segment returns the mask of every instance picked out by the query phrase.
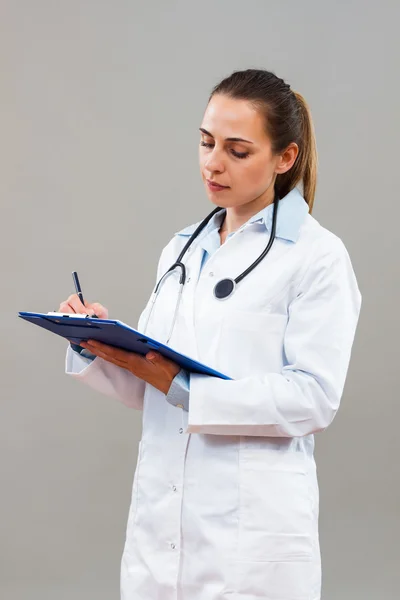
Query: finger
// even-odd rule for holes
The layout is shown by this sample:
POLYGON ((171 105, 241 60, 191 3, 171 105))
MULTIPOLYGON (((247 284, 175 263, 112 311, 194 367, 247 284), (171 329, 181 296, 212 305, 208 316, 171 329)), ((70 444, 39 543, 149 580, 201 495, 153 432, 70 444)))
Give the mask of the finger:
POLYGON ((160 366, 169 366, 176 365, 176 363, 175 363, 169 359, 168 359, 158 352, 153 351, 149 351, 145 356, 146 359, 153 364, 156 364, 160 366))
POLYGON ((108 310, 104 306, 99 303, 96 302, 89 305, 88 305, 94 312, 94 314, 101 319, 107 319, 108 317, 108 310))
POLYGON ((180 372, 181 368, 178 364, 165 357, 161 354, 157 352, 151 351, 146 355, 146 360, 152 365, 154 366, 157 371, 173 378, 180 372))
POLYGON ((78 295, 74 294, 69 297, 67 301, 69 305, 73 308, 74 312, 78 314, 88 314, 88 312, 86 308, 82 303, 78 295))
POLYGON ((84 348, 88 348, 88 350, 96 356, 116 365, 124 369, 128 369, 129 365, 127 361, 118 359, 115 355, 109 353, 102 350, 98 348, 90 347, 86 344, 82 342, 81 344, 84 348))
POLYGON ((67 303, 63 303, 64 310, 60 310, 60 312, 64 312, 72 314, 76 314, 76 312, 74 308, 71 304, 67 303))
POLYGON ((70 343, 74 345, 81 346, 82 346, 82 342, 78 342, 70 339, 68 338, 67 338, 70 343))
POLYGON ((89 315, 89 316, 93 316, 96 315, 97 317, 97 314, 92 304, 91 304, 86 301, 84 301, 85 306, 86 308, 85 313, 89 315))
POLYGON ((91 352, 107 360, 132 371, 132 372, 139 373, 143 368, 144 364, 154 364, 147 360, 141 355, 134 352, 126 351, 103 344, 95 340, 88 340, 87 342, 83 342, 80 344, 91 352))
POLYGON ((75 312, 72 308, 68 303, 69 302, 62 302, 59 307, 58 312, 63 313, 73 313, 75 312))
POLYGON ((129 361, 129 356, 131 353, 97 341, 98 340, 87 340, 87 345, 89 350, 95 349, 93 350, 97 352, 102 352, 103 354, 108 356, 116 360, 126 363, 129 361))

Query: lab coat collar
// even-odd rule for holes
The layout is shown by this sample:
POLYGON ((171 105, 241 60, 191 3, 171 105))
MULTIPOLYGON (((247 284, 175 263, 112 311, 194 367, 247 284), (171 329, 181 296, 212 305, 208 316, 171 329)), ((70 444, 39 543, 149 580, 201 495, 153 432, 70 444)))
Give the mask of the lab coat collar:
MULTIPOLYGON (((285 196, 279 201, 278 211, 276 233, 276 237, 282 238, 294 242, 298 240, 300 228, 309 210, 308 205, 298 189, 294 188, 285 196)), ((273 211, 273 205, 271 204, 260 211, 255 215, 249 219, 248 224, 258 222, 263 223, 268 231, 271 231, 273 211)), ((211 219, 206 228, 208 232, 220 227, 225 212, 221 211, 211 219)), ((176 235, 191 236, 199 225, 200 221, 176 232, 176 235)))

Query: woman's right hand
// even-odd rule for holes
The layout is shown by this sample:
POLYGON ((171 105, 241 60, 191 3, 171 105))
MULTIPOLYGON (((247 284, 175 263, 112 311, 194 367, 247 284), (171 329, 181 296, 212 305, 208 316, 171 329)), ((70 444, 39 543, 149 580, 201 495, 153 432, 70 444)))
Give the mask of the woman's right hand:
POLYGON ((57 312, 63 313, 78 314, 85 314, 91 316, 95 315, 101 319, 108 319, 108 309, 103 306, 99 303, 89 303, 85 301, 85 306, 83 306, 82 302, 77 294, 73 294, 66 300, 61 303, 57 312))

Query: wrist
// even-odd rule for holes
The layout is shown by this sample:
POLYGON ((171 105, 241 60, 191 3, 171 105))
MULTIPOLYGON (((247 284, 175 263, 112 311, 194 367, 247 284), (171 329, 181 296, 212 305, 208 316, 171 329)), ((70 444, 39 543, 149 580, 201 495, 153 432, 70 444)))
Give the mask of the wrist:
POLYGON ((170 388, 172 384, 173 378, 172 379, 168 379, 162 387, 163 388, 159 390, 165 395, 167 395, 169 392, 170 388))
POLYGON ((178 374, 181 370, 179 367, 179 370, 175 372, 170 375, 169 376, 164 387, 163 393, 166 395, 168 394, 173 381, 178 374))

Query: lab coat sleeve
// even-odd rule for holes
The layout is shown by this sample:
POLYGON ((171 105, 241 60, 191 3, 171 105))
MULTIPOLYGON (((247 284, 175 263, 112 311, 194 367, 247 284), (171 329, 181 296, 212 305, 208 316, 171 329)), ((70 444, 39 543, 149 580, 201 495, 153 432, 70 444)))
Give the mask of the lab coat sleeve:
MULTIPOLYGON (((65 370, 66 374, 88 385, 99 392, 112 397, 123 403, 128 407, 139 410, 143 410, 143 404, 146 382, 133 374, 129 371, 118 366, 99 357, 93 359, 88 356, 75 351, 70 345, 67 350, 65 366, 65 370)), ((165 247, 159 259, 157 274, 157 281, 161 277, 163 260, 165 247)), ((139 319, 137 329, 141 331, 141 321, 149 307, 150 298, 139 319)))
POLYGON ((97 391, 109 396, 113 397, 129 407, 141 410, 143 407, 143 401, 145 386, 145 382, 134 375, 131 372, 101 358, 97 357, 93 360, 82 356, 68 346, 66 360, 66 374, 88 385, 97 391))
MULTIPOLYGON (((344 386, 361 305, 361 296, 347 251, 340 239, 336 238, 335 248, 319 257, 314 253, 299 284, 296 296, 289 305, 288 321, 284 338, 285 365, 280 372, 268 372, 263 376, 251 376, 237 380, 225 380, 198 374, 190 374, 190 403, 188 419, 188 433, 194 433, 254 436, 299 437, 324 430, 332 421, 338 409, 344 386)), ((268 343, 267 331, 264 343, 268 343)))

